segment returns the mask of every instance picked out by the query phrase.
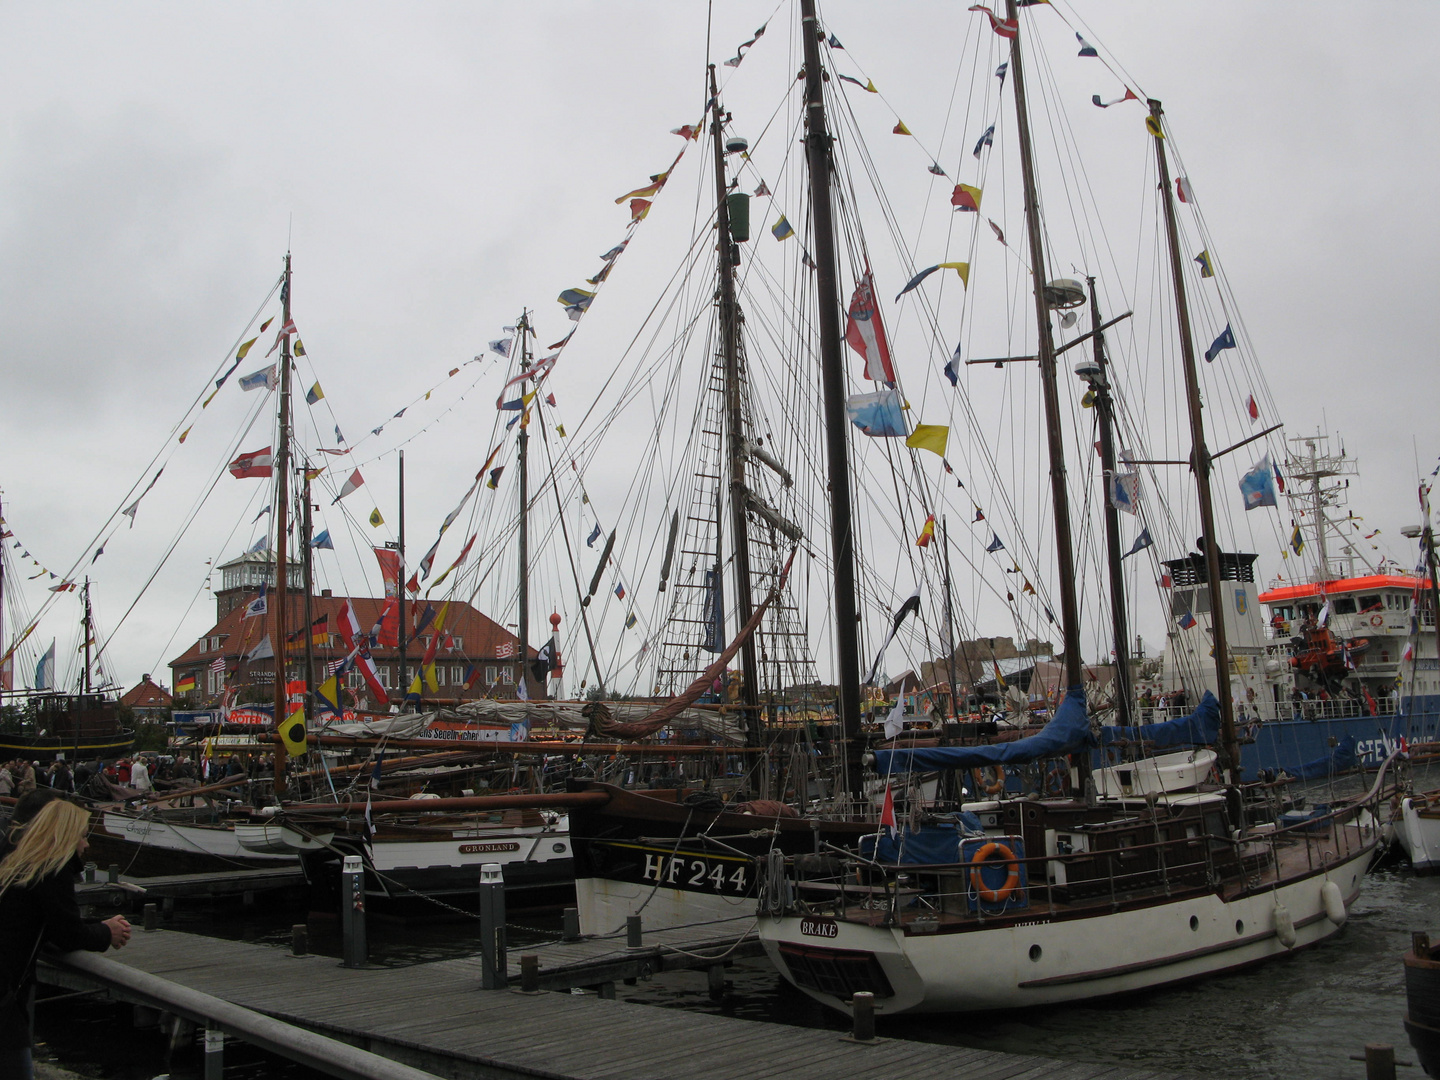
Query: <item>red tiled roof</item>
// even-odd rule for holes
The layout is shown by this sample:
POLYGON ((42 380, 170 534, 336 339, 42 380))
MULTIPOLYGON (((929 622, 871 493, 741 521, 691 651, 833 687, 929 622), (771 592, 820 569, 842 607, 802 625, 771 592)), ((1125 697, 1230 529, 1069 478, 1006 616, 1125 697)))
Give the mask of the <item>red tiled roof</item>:
POLYGON ((173 696, 163 688, 146 678, 120 698, 119 704, 133 708, 169 708, 173 703, 173 696))

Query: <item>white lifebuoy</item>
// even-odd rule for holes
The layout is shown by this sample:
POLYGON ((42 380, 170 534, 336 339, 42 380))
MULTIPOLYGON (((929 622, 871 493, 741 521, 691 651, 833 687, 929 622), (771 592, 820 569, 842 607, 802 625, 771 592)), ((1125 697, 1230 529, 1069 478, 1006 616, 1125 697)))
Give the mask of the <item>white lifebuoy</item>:
POLYGON ((1371 616, 1370 621, 1371 625, 1378 628, 1384 625, 1384 617, 1380 614, 1376 613, 1371 616))
POLYGON ((1334 881, 1326 881, 1323 885, 1321 891, 1321 898, 1326 917, 1337 926, 1343 925, 1348 915, 1339 887, 1334 881))

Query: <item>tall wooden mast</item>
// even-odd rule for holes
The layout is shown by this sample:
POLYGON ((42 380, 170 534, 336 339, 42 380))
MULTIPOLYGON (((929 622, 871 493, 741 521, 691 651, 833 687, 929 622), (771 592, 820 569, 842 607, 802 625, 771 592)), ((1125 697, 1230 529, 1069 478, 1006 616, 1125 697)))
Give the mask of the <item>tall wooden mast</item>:
POLYGON ((303 464, 302 511, 302 528, 301 532, 302 552, 303 617, 304 631, 303 643, 306 721, 314 715, 313 697, 315 688, 313 634, 313 570, 311 480, 309 464, 307 459, 303 464))
MULTIPOLYGON (((519 493, 518 546, 518 588, 519 686, 524 686, 528 693, 529 660, 528 655, 529 625, 529 579, 528 574, 529 554, 528 519, 528 436, 525 399, 529 382, 525 380, 520 383, 519 392, 521 400, 518 441, 518 489, 519 493)), ((529 370, 530 365, 528 312, 523 311, 516 327, 518 342, 520 347, 519 364, 522 375, 529 370)))
MULTIPOLYGON (((734 282, 739 254, 731 234, 723 141, 723 117, 719 100, 714 64, 708 68, 713 116, 712 128, 717 207, 717 266, 719 277, 719 334, 724 366, 728 492, 736 590, 736 626, 747 626, 753 613, 747 509, 746 468, 748 453, 745 441, 739 343, 739 313, 734 282)), ((755 634, 750 634, 741 646, 741 665, 744 678, 741 701, 745 707, 746 742, 751 746, 759 746, 760 734, 755 634)), ((724 633, 717 634, 717 648, 724 633)))
POLYGON ((839 717, 844 737, 851 745, 849 777, 851 794, 859 792, 859 765, 856 750, 861 724, 858 616, 856 602, 854 537, 848 457, 848 430, 837 267, 831 198, 832 140, 827 128, 819 45, 823 32, 818 23, 814 0, 801 0, 803 49, 805 62, 806 142, 816 273, 816 286, 829 489, 839 717))
POLYGON ((1177 222, 1163 131, 1163 110, 1160 101, 1151 99, 1149 125, 1153 138, 1166 225, 1192 443, 1191 465, 1196 481, 1208 591, 1217 694, 1221 710, 1221 766, 1227 773, 1227 782, 1233 783, 1239 780, 1240 758, 1235 728, 1228 645, 1224 614, 1226 608, 1221 585, 1221 549, 1215 530, 1211 484, 1212 461, 1206 444, 1198 375, 1180 251, 1177 222))
MULTIPOLYGON (((1015 98, 1024 190, 1024 199, 1038 337, 1038 355, 1048 445, 1062 634, 1067 685, 1072 688, 1083 685, 1080 646, 1080 628, 1066 468, 1056 373, 1056 358, 1050 322, 1050 307, 1046 296, 1047 275, 1028 113, 1019 33, 1012 40, 1010 71, 1015 98)), ((1018 25, 1017 0, 1007 0, 1007 18, 1018 25)))
MULTIPOLYGON (((287 540, 288 526, 291 359, 290 329, 291 315, 291 254, 287 252, 281 293, 282 309, 281 348, 279 382, 280 401, 277 442, 271 463, 276 481, 274 515, 276 530, 276 580, 272 597, 273 609, 272 666, 274 673, 274 725, 277 730, 288 714, 288 698, 286 690, 286 616, 288 573, 287 566, 287 540)), ((284 762, 286 752, 277 735, 274 780, 277 797, 285 793, 284 762)))
POLYGON ((1106 487, 1103 505, 1110 590, 1115 664, 1115 693, 1117 722, 1123 726, 1132 725, 1134 705, 1129 662, 1128 626, 1119 523, 1119 513, 1110 496, 1117 469, 1117 457, 1114 439, 1114 404, 1094 279, 1087 279, 1090 303, 1093 360, 1100 373, 1089 382, 1094 395, 1102 465, 1106 487))

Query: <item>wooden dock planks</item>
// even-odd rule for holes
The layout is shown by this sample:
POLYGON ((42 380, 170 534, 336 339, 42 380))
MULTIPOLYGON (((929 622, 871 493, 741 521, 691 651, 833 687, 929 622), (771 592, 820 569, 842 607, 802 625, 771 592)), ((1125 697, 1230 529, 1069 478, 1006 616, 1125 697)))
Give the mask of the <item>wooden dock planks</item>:
MULTIPOLYGON (((450 1077, 551 1077, 563 1080, 712 1080, 719 1070, 730 1080, 776 1080, 801 1074, 895 1075, 915 1080, 1167 1080, 1153 1072, 882 1038, 864 1046, 845 1040, 836 1032, 789 1027, 563 993, 522 994, 479 990, 479 965, 473 958, 349 971, 328 957, 294 957, 280 949, 162 930, 136 934, 129 947, 113 958, 144 971, 450 1077)), ((625 949, 623 939, 556 944, 542 963, 558 974, 570 965, 582 970, 625 949)), ((676 948, 703 953, 741 941, 736 935, 686 941, 673 935, 647 935, 646 949, 676 948)), ((79 989, 87 976, 48 969, 42 980, 79 989)))

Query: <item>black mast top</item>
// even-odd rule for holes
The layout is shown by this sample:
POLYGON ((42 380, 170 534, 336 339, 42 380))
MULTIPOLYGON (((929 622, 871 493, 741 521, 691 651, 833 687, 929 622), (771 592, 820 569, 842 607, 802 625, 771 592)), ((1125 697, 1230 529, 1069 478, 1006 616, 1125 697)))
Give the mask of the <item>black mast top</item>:
POLYGON ((832 138, 827 129, 819 46, 824 35, 816 16, 814 0, 801 0, 803 49, 805 62, 806 142, 816 267, 816 287, 830 502, 839 717, 843 733, 852 746, 850 777, 852 793, 859 791, 858 757, 852 752, 861 733, 860 672, 851 499, 848 453, 848 428, 836 257, 830 188, 832 165, 832 138))

